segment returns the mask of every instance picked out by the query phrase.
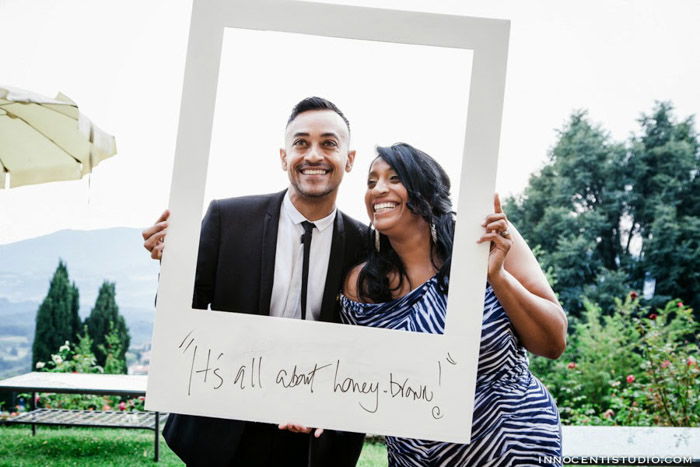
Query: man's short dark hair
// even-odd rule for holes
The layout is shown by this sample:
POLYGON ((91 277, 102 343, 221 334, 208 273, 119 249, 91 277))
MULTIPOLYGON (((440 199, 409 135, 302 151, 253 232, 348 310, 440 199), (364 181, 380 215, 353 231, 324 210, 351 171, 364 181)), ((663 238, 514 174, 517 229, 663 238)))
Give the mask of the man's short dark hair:
POLYGON ((322 110, 330 110, 338 114, 346 124, 350 131, 350 124, 348 120, 337 106, 329 100, 320 97, 312 96, 304 99, 297 103, 293 108, 287 123, 287 127, 299 114, 309 111, 322 110))

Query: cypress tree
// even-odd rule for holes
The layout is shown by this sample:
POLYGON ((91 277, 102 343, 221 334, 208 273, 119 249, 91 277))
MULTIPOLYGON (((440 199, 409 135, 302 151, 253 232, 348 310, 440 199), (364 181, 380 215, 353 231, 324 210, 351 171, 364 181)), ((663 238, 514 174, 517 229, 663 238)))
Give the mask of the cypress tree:
POLYGON ((45 362, 51 359, 51 354, 67 341, 76 342, 80 329, 80 321, 78 313, 79 305, 79 293, 75 284, 70 284, 67 265, 60 259, 58 266, 51 280, 47 295, 41 304, 36 315, 34 340, 32 348, 33 353, 32 368, 36 368, 36 363, 40 361, 45 362))
POLYGON ((74 281, 72 284, 73 293, 72 296, 71 308, 70 321, 70 326, 72 330, 73 339, 69 340, 73 343, 77 344, 79 340, 81 334, 83 334, 83 324, 80 318, 79 313, 79 291, 74 281))
MULTIPOLYGON (((107 353, 111 345, 107 338, 110 333, 114 333, 118 336, 119 342, 119 355, 114 356, 125 363, 125 355, 130 343, 130 336, 124 318, 119 314, 119 310, 115 298, 115 283, 106 281, 101 286, 94 306, 85 322, 88 334, 92 340, 92 350, 97 360, 97 364, 104 367, 106 363, 107 353)), ((122 372, 126 373, 126 365, 124 364, 122 372)))

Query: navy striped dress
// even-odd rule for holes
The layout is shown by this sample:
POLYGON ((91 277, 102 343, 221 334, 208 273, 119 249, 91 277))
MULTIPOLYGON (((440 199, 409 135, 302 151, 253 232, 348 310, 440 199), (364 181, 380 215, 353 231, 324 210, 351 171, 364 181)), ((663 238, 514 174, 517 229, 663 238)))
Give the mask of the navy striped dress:
MULTIPOLYGON (((508 318, 489 285, 486 292, 477 379, 471 444, 460 444, 392 437, 386 437, 390 466, 524 466, 561 465, 558 461, 561 455, 561 430, 559 416, 555 403, 543 384, 529 371, 527 352, 520 343, 508 318)), ((341 295, 341 315, 344 322, 357 325, 442 334, 444 330, 447 298, 439 289, 436 276, 404 296, 390 302, 374 304, 359 303, 341 295)))

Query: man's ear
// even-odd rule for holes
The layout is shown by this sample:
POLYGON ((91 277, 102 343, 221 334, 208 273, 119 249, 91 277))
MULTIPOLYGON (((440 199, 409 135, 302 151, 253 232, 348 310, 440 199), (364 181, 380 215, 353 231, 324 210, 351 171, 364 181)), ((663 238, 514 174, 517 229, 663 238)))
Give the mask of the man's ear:
POLYGON ((348 152, 345 168, 346 173, 351 171, 353 166, 356 153, 355 149, 348 152))
POLYGON ((280 148, 280 156, 282 169, 286 172, 288 167, 287 163, 286 150, 282 148, 280 148))

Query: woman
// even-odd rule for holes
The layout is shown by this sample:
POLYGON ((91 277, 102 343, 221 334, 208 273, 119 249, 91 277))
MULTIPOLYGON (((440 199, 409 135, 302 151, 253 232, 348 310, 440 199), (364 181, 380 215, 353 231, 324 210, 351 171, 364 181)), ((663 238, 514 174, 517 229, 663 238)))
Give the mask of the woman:
MULTIPOLYGON (((466 445, 391 437, 386 437, 390 465, 434 465, 467 466, 544 465, 543 456, 561 456, 561 441, 558 411, 549 393, 529 371, 526 350, 554 359, 564 352, 567 322, 563 311, 530 249, 503 213, 497 196, 494 211, 484 222, 485 233, 477 242, 491 242, 486 294, 471 443, 466 445)), ((373 226, 372 250, 366 262, 355 267, 348 275, 341 300, 343 320, 360 325, 434 333, 444 333, 446 297, 450 284, 449 277, 454 229, 454 219, 449 195, 450 183, 447 174, 430 156, 406 144, 397 144, 387 148, 378 147, 378 156, 370 167, 365 203, 373 226)))

